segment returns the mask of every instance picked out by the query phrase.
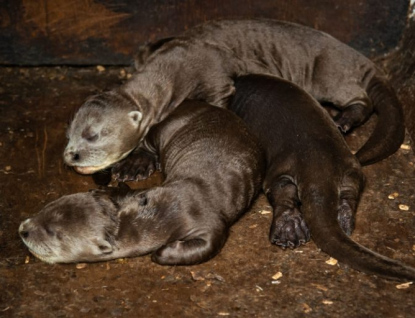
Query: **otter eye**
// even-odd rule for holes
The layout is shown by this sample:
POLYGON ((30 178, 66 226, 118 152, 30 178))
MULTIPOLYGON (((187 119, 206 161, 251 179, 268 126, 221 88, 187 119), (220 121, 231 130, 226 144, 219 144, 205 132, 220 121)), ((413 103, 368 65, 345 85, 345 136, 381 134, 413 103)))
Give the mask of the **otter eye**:
POLYGON ((50 236, 54 236, 55 234, 55 233, 49 226, 45 226, 45 230, 48 235, 50 236))
POLYGON ((86 137, 86 140, 89 142, 95 142, 98 138, 98 134, 97 134, 90 136, 86 137))
POLYGON ((90 126, 82 131, 81 137, 88 141, 89 142, 94 142, 98 139, 99 135, 99 133, 95 132, 94 131, 90 126))

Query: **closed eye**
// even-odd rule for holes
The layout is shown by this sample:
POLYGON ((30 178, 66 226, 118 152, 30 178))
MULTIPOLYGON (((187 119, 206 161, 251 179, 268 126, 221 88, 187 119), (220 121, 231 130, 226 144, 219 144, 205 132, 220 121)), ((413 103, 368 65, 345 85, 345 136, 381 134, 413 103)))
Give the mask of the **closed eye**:
POLYGON ((83 138, 89 142, 94 142, 98 139, 99 135, 99 132, 94 131, 91 127, 87 127, 89 128, 84 129, 81 135, 82 137, 83 138))
POLYGON ((86 140, 89 142, 95 142, 98 138, 98 134, 94 134, 96 135, 86 137, 86 140))
POLYGON ((55 236, 55 232, 52 230, 50 226, 45 226, 44 228, 46 232, 49 236, 55 236))

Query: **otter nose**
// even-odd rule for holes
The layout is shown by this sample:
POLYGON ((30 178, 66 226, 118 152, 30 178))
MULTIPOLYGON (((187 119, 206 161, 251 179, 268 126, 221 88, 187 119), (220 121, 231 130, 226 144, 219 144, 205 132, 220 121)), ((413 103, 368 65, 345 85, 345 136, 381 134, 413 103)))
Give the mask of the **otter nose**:
POLYGON ((21 223, 21 225, 19 227, 19 234, 22 238, 27 239, 29 237, 29 233, 28 224, 30 221, 30 219, 28 219, 21 223))
POLYGON ((72 157, 72 160, 75 161, 79 161, 80 160, 80 156, 79 153, 71 153, 72 157))
POLYGON ((76 152, 72 151, 67 151, 69 152, 65 152, 65 159, 67 163, 76 162, 78 162, 81 158, 80 159, 80 154, 76 152))

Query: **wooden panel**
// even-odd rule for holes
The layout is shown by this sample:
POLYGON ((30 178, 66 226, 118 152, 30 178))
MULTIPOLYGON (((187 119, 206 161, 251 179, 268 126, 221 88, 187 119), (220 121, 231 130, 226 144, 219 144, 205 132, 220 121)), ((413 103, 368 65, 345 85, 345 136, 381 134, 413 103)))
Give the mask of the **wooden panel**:
POLYGON ((176 34, 186 29, 209 19, 224 18, 241 18, 262 17, 279 19, 297 22, 323 30, 369 55, 376 55, 387 51, 396 46, 405 23, 409 0, 348 0, 290 0, 211 0, 207 1, 185 0, 14 0, 0 0, 0 64, 36 65, 61 64, 128 64, 136 47, 145 41, 176 34))

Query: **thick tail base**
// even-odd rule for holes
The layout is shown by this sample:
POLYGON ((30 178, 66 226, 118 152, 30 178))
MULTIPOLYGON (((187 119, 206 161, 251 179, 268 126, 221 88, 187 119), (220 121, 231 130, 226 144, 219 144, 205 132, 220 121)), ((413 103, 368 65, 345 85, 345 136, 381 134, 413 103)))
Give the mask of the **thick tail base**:
POLYGON ((405 133, 404 118, 401 104, 396 95, 395 91, 387 81, 379 77, 374 76, 369 83, 367 90, 368 95, 372 102, 375 110, 378 116, 376 127, 365 144, 356 154, 356 156, 362 165, 367 165, 372 164, 388 157, 398 150, 404 139, 405 133))

